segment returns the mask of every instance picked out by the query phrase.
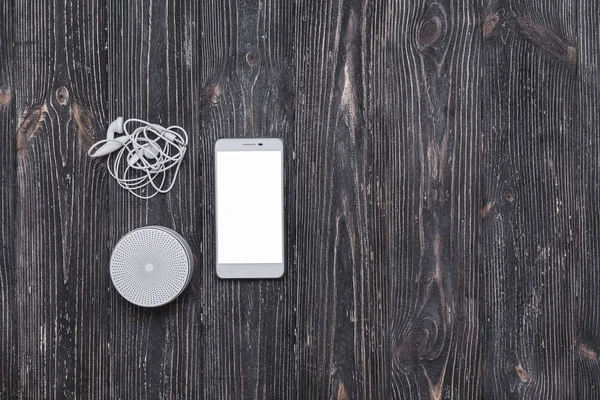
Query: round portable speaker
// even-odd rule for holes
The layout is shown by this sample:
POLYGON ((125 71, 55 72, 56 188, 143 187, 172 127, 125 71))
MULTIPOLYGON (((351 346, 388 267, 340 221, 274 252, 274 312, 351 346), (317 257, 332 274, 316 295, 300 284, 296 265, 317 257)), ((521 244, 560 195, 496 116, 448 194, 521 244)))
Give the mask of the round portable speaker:
POLYGON ((193 256, 190 248, 185 240, 179 234, 172 230, 161 226, 148 226, 131 231, 121 238, 112 252, 110 263, 110 273, 113 284, 119 293, 127 300, 136 305, 144 307, 156 307, 164 305, 175 299, 188 286, 193 270, 193 256))

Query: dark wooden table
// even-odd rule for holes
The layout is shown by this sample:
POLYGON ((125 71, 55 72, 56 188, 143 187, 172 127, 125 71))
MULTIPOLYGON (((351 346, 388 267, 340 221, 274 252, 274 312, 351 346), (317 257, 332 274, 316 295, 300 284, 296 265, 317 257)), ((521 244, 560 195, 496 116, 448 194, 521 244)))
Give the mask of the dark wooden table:
POLYGON ((369 1, 185 0, 1 0, 0 5, 0 239, 0 398, 36 399, 340 399, 599 399, 600 393, 600 6, 596 0, 373 0, 369 1), (281 281, 219 281, 214 272, 213 144, 219 137, 281 137, 286 145, 287 272, 281 281), (171 193, 143 202, 121 189, 108 174, 103 160, 87 158, 87 150, 117 116, 185 126, 192 137, 178 183, 171 193), (190 287, 176 302, 153 311, 128 304, 112 287, 107 269, 112 246, 128 231, 149 224, 166 225, 181 233, 189 242, 198 261, 190 287))

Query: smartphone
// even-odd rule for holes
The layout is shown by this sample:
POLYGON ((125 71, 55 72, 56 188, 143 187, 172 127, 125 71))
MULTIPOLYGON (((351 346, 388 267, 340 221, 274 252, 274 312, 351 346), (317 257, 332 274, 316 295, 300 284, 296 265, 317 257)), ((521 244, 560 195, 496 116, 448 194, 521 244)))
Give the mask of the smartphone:
POLYGON ((275 138, 251 138, 249 139, 219 139, 215 145, 216 246, 216 270, 218 277, 225 279, 243 279, 280 278, 284 272, 284 186, 283 141, 275 138))

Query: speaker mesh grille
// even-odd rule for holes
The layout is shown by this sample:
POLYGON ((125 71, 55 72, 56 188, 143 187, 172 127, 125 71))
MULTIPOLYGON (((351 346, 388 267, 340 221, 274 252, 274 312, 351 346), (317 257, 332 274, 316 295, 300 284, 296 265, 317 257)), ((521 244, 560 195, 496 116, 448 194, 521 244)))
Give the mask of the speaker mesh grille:
POLYGON ((116 246, 111 257, 110 270, 112 280, 119 293, 127 300, 137 305, 147 307, 155 307, 166 304, 176 298, 187 285, 191 274, 191 254, 188 254, 189 248, 180 236, 169 229, 161 227, 148 227, 134 230, 123 237, 116 246))

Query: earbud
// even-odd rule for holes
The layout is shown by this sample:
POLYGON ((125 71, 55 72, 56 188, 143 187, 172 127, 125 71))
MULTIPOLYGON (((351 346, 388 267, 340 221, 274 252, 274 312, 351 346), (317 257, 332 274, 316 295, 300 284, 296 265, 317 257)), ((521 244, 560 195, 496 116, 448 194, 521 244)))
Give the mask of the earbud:
POLYGON ((150 143, 145 145, 140 149, 134 153, 129 153, 128 156, 127 162, 130 167, 134 167, 137 162, 143 157, 147 159, 156 159, 160 150, 157 147, 150 144, 150 143))
POLYGON ((92 146, 88 152, 88 155, 93 158, 100 157, 107 155, 117 150, 123 146, 129 141, 129 136, 123 136, 115 139, 115 133, 123 133, 124 125, 123 117, 119 117, 110 124, 107 131, 106 140, 103 145, 99 148, 92 154, 92 152, 95 147, 96 146, 92 146))
POLYGON ((110 139, 114 139, 115 133, 123 133, 124 127, 124 121, 123 117, 119 117, 111 123, 107 131, 107 139, 112 140, 110 139))
MULTIPOLYGON (((93 158, 105 156, 120 149, 130 141, 130 136, 128 135, 119 137, 115 139, 115 133, 123 133, 125 123, 123 117, 119 117, 109 125, 109 126, 104 144, 93 153, 94 146, 88 151, 88 155, 93 158)), ((175 135, 159 125, 147 123, 147 128, 158 135, 164 135, 164 138, 170 141, 176 141, 176 136, 175 135)), ((157 154, 156 148, 149 145, 144 146, 145 151, 136 151, 138 158, 128 158, 128 163, 135 164, 139 159, 139 157, 144 156, 151 158, 155 158, 157 154)), ((100 143, 99 141, 96 145, 100 143)))

